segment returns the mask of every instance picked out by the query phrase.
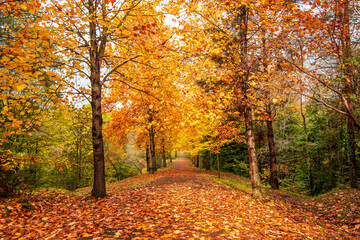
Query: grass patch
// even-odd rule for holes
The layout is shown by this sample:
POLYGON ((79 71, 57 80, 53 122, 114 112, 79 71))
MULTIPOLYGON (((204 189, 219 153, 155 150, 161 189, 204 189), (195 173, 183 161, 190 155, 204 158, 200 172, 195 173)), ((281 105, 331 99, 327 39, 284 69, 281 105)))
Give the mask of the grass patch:
POLYGON ((250 194, 251 194, 252 190, 251 183, 247 182, 244 182, 231 179, 227 178, 219 178, 215 176, 211 176, 210 174, 209 178, 218 183, 226 185, 232 187, 232 188, 241 190, 250 194))
MULTIPOLYGON (((231 187, 232 188, 240 190, 250 194, 252 194, 252 186, 250 181, 246 181, 237 180, 229 178, 219 178, 215 176, 209 175, 209 178, 218 183, 226 185, 231 187)), ((269 189, 270 187, 270 186, 263 184, 261 184, 261 188, 264 189, 269 189)))
POLYGON ((171 169, 171 165, 170 167, 168 162, 167 164, 167 167, 162 167, 157 169, 157 171, 162 172, 160 171, 165 171, 171 169))

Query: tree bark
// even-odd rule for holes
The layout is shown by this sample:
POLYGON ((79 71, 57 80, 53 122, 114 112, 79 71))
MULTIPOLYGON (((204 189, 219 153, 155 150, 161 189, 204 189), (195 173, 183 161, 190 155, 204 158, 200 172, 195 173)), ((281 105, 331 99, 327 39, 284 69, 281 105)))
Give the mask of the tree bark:
POLYGON ((246 132, 246 137, 248 152, 249 163, 250 167, 250 171, 252 187, 252 196, 257 199, 262 197, 261 188, 261 184, 258 169, 257 157, 256 152, 255 145, 255 141, 252 123, 253 125, 252 115, 252 111, 251 106, 249 102, 249 99, 246 99, 244 109, 245 120, 246 132))
POLYGON ((166 158, 165 145, 165 141, 163 137, 162 142, 162 151, 163 165, 164 168, 167 167, 166 158))
POLYGON ((206 170, 210 170, 210 151, 208 150, 206 150, 205 163, 204 161, 205 168, 206 170))
POLYGON ((312 165, 313 165, 311 156, 310 155, 309 136, 308 130, 307 128, 306 119, 305 115, 303 111, 303 96, 301 92, 300 99, 300 111, 303 121, 303 126, 306 136, 306 155, 308 166, 309 185, 310 193, 312 195, 314 194, 313 179, 313 174, 312 165))
POLYGON ((91 89, 92 91, 91 96, 92 118, 92 130, 93 152, 94 176, 94 182, 91 194, 95 197, 102 197, 106 196, 105 179, 104 147, 103 141, 102 128, 103 122, 101 101, 102 97, 101 74, 101 63, 104 55, 106 43, 107 42, 106 35, 102 35, 99 46, 99 40, 97 34, 95 21, 96 15, 96 8, 95 3, 91 0, 89 0, 89 11, 91 18, 89 22, 90 32, 90 44, 91 48, 89 49, 90 59, 90 65, 91 89))
POLYGON ((153 174, 157 170, 156 161, 155 144, 155 135, 154 128, 152 124, 154 119, 153 118, 153 112, 150 108, 148 111, 149 118, 149 122, 151 125, 149 129, 149 133, 150 149, 150 158, 151 164, 150 173, 153 174))
POLYGON ((219 153, 217 153, 217 166, 218 174, 218 178, 220 178, 220 168, 219 157, 219 153))
POLYGON ((276 152, 274 135, 273 130, 273 125, 271 108, 270 103, 267 103, 267 110, 268 120, 266 120, 267 128, 267 134, 269 151, 270 163, 270 184, 273 190, 274 189, 279 189, 278 179, 277 177, 276 158, 276 152))
POLYGON ((92 110, 92 131, 93 151, 94 173, 94 183, 92 191, 92 196, 97 197, 103 197, 106 195, 105 182, 105 173, 104 154, 104 150, 102 130, 103 118, 102 119, 101 96, 100 71, 100 68, 98 66, 97 72, 90 74, 93 76, 92 87, 92 104, 91 102, 92 110))
MULTIPOLYGON (((241 72, 238 77, 239 79, 239 86, 241 89, 243 97, 243 104, 239 104, 244 107, 243 111, 244 111, 246 131, 246 139, 247 145, 251 179, 252 187, 252 194, 253 198, 262 198, 260 177, 259 177, 257 157, 256 153, 255 144, 255 140, 253 131, 252 108, 248 95, 249 85, 249 75, 250 69, 247 58, 248 56, 248 41, 247 37, 248 31, 248 13, 249 9, 246 5, 242 5, 239 10, 239 12, 236 20, 236 24, 240 26, 239 30, 240 50, 240 68, 241 72)), ((241 112, 241 109, 238 111, 241 112)))
POLYGON ((150 158, 149 151, 149 147, 150 146, 146 145, 146 155, 145 160, 146 158, 147 171, 149 174, 150 170, 150 158))
POLYGON ((196 167, 199 168, 200 166, 200 157, 198 153, 196 156, 196 167))
POLYGON ((353 119, 352 120, 349 116, 348 121, 348 129, 350 148, 350 163, 351 161, 350 170, 350 184, 352 188, 356 188, 358 184, 357 183, 357 176, 356 174, 357 170, 356 151, 355 133, 354 124, 355 126, 353 119))
POLYGON ((155 138, 154 129, 152 125, 149 130, 150 144, 150 154, 151 166, 150 173, 153 174, 157 170, 156 161, 155 144, 155 138))
POLYGON ((353 79, 353 68, 351 64, 351 59, 352 55, 351 50, 350 10, 350 0, 343 1, 344 7, 342 17, 342 21, 343 31, 342 35, 344 38, 342 41, 342 53, 343 57, 342 62, 345 67, 344 72, 345 79, 344 79, 346 99, 348 103, 348 114, 349 112, 348 121, 348 130, 350 150, 350 183, 353 188, 357 187, 357 178, 356 174, 357 170, 356 151, 355 134, 355 120, 350 116, 354 115, 354 110, 352 97, 353 93, 352 87, 353 79))

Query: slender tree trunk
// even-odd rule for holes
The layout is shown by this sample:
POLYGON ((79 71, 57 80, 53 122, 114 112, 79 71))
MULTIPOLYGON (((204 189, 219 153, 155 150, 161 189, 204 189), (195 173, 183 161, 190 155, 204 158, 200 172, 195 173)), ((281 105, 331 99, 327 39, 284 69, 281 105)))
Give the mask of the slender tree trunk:
POLYGON ((162 140, 162 151, 163 165, 164 168, 167 167, 166 158, 165 143, 164 137, 162 140))
POLYGON ((116 173, 116 177, 119 182, 121 180, 120 175, 120 173, 118 169, 111 159, 109 157, 109 161, 112 166, 114 169, 116 173))
POLYGON ((240 66, 241 72, 238 77, 239 79, 239 86, 242 92, 244 103, 242 104, 244 108, 245 123, 246 129, 246 138, 248 153, 250 169, 251 180, 252 186, 252 194, 253 198, 262 198, 260 177, 259 177, 257 157, 256 153, 255 144, 255 140, 253 131, 252 108, 248 95, 249 83, 249 75, 250 69, 247 58, 248 56, 248 41, 247 37, 248 33, 248 13, 249 9, 246 5, 242 5, 239 9, 239 12, 236 20, 236 24, 240 26, 239 30, 240 52, 240 66))
MULTIPOLYGON (((343 34, 341 35, 345 38, 342 41, 342 51, 343 57, 342 62, 345 67, 343 71, 344 71, 345 81, 344 79, 346 99, 348 103, 348 113, 353 116, 354 112, 353 102, 352 97, 353 92, 352 88, 353 78, 353 67, 351 64, 351 60, 352 54, 351 49, 350 14, 350 1, 348 0, 343 1, 344 7, 343 13, 341 17, 342 19, 343 34)), ((348 119, 348 130, 350 150, 350 183, 353 188, 357 187, 357 178, 356 174, 357 170, 356 151, 355 132, 355 122, 353 118, 349 116, 348 119)))
POLYGON ((348 121, 348 129, 350 148, 350 163, 351 161, 350 170, 350 184, 352 188, 356 188, 357 186, 357 178, 356 174, 357 170, 356 151, 355 132, 354 125, 354 121, 349 116, 348 121))
POLYGON ((150 158, 149 151, 149 147, 150 146, 146 145, 146 156, 145 158, 146 160, 147 171, 149 174, 150 170, 150 158))
POLYGON ((77 187, 79 187, 79 183, 81 182, 80 164, 81 164, 80 161, 80 156, 79 158, 80 152, 79 148, 80 144, 80 140, 77 139, 76 142, 76 165, 77 163, 76 167, 76 171, 78 179, 76 186, 77 187))
MULTIPOLYGON (((269 152, 270 168, 270 184, 273 190, 274 189, 278 189, 279 187, 277 175, 276 160, 276 155, 275 140, 273 130, 272 108, 270 100, 270 93, 267 89, 265 92, 267 100, 266 105, 266 111, 268 119, 266 120, 267 130, 267 136, 269 152)), ((267 62, 268 60, 266 42, 266 33, 265 29, 262 29, 262 51, 263 63, 264 71, 267 75, 268 73, 268 64, 267 62)), ((261 171, 261 167, 260 165, 260 169, 261 171)), ((268 78, 267 81, 269 81, 268 78)))
POLYGON ((210 151, 208 150, 206 150, 205 163, 205 168, 206 170, 210 170, 210 151))
POLYGON ((174 156, 176 160, 178 154, 176 150, 175 152, 175 156, 174 156))
POLYGON ((251 175, 252 191, 252 196, 257 199, 262 197, 261 188, 261 184, 258 169, 257 157, 256 152, 255 145, 255 141, 252 123, 253 125, 252 115, 252 111, 251 106, 249 102, 249 99, 246 99, 245 102, 244 111, 245 119, 246 133, 246 137, 248 152, 249 162, 251 175))
POLYGON ((303 112, 303 98, 301 93, 300 98, 300 112, 303 119, 303 126, 306 136, 306 149, 305 147, 306 152, 306 156, 308 164, 308 168, 309 184, 310 194, 312 195, 314 194, 313 173, 312 165, 313 165, 311 156, 310 155, 309 136, 306 122, 306 118, 303 112))
POLYGON ((200 157, 198 153, 196 156, 196 167, 199 168, 200 166, 200 157))
POLYGON ((153 174, 157 170, 156 161, 155 144, 155 136, 153 126, 151 126, 149 130, 150 144, 150 152, 151 166, 150 173, 153 174))
POLYGON ((220 168, 219 157, 219 153, 217 153, 217 166, 218 174, 218 178, 220 178, 220 168))
POLYGON ((148 120, 151 125, 149 129, 149 133, 150 149, 150 158, 151 164, 150 173, 153 174, 154 174, 155 171, 157 171, 156 161, 155 144, 155 135, 154 128, 152 124, 154 120, 153 117, 154 111, 153 113, 152 109, 149 109, 148 112, 149 119, 148 120))
POLYGON ((172 154, 170 150, 169 154, 170 164, 172 164, 172 154))
POLYGON ((101 72, 101 64, 103 55, 105 50, 106 42, 106 36, 103 36, 99 47, 98 39, 95 22, 96 15, 95 4, 93 0, 89 0, 89 12, 92 19, 89 21, 90 33, 90 50, 89 48, 90 59, 91 93, 92 121, 92 130, 93 152, 94 174, 94 181, 93 188, 91 194, 95 197, 102 197, 106 196, 105 179, 104 147, 103 141, 102 128, 103 123, 101 99, 102 99, 101 72))
POLYGON ((269 119, 267 121, 266 119, 267 129, 267 134, 269 151, 270 159, 270 184, 273 190, 274 189, 279 189, 278 179, 277 177, 276 158, 276 152, 274 136, 273 131, 273 125, 271 109, 270 103, 267 103, 267 114, 269 119))
POLYGON ((79 171, 79 181, 83 180, 82 179, 82 162, 83 164, 82 157, 83 159, 82 152, 82 134, 80 135, 79 150, 79 165, 78 163, 79 171))

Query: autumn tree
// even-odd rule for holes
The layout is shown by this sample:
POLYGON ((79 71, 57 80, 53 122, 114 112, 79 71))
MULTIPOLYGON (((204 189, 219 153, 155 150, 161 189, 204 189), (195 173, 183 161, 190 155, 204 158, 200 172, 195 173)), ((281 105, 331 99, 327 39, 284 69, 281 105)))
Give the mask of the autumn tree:
POLYGON ((251 103, 251 94, 250 77, 252 77, 249 47, 249 31, 253 27, 249 21, 249 14, 251 13, 253 6, 249 8, 246 3, 237 3, 229 8, 219 3, 217 3, 220 9, 223 9, 226 17, 220 22, 214 20, 222 15, 211 12, 208 7, 204 12, 200 13, 191 9, 189 10, 200 15, 209 25, 218 29, 214 34, 216 39, 221 39, 217 45, 224 53, 222 67, 226 69, 227 77, 229 82, 231 81, 234 87, 234 100, 239 108, 239 112, 244 113, 244 117, 246 132, 246 140, 248 148, 248 152, 253 190, 253 197, 258 198, 262 198, 260 180, 258 173, 257 157, 256 154, 254 136, 252 124, 253 115, 253 111, 251 103))
POLYGON ((127 1, 110 1, 106 0, 98 1, 93 0, 83 1, 74 0, 65 2, 54 0, 44 5, 43 12, 49 17, 44 23, 52 37, 52 45, 65 60, 62 64, 62 71, 69 89, 73 93, 84 97, 91 102, 92 110, 92 127, 94 166, 94 181, 92 195, 98 197, 106 196, 105 181, 103 129, 102 102, 103 91, 107 84, 119 75, 119 70, 126 64, 139 58, 143 55, 142 40, 143 36, 148 36, 154 34, 156 23, 156 19, 159 15, 156 10, 157 3, 153 1, 144 2, 135 0, 127 1), (77 83, 76 78, 83 79, 77 83))
POLYGON ((203 51, 201 55, 199 50, 196 54, 213 59, 221 71, 219 75, 223 83, 219 84, 227 94, 232 95, 232 106, 239 115, 236 119, 245 123, 247 145, 254 193, 254 197, 261 197, 260 180, 257 172, 258 170, 253 127, 254 112, 262 112, 259 106, 267 101, 267 110, 263 112, 269 122, 269 148, 272 152, 271 157, 271 165, 273 170, 272 185, 277 188, 276 180, 274 146, 271 130, 272 117, 271 112, 271 104, 273 96, 265 93, 270 93, 274 86, 278 86, 280 91, 284 88, 285 84, 281 84, 283 78, 268 77, 274 72, 288 68, 289 64, 278 59, 286 50, 285 46, 288 35, 292 33, 293 20, 298 9, 291 1, 247 1, 243 2, 219 1, 209 2, 204 0, 203 4, 187 4, 187 14, 189 21, 183 23, 183 33, 186 37, 186 42, 193 38, 193 42, 189 44, 193 50, 196 45, 203 51), (280 83, 273 84, 273 80, 280 83))
MULTIPOLYGON (((0 153, 1 157, 0 166, 1 175, 6 176, 8 171, 19 173, 25 165, 31 164, 33 159, 37 159, 40 152, 39 145, 40 138, 31 135, 38 130, 41 123, 49 117, 53 108, 62 106, 61 87, 58 76, 56 72, 58 65, 53 63, 58 59, 50 45, 49 37, 45 28, 36 24, 41 17, 39 13, 40 2, 36 1, 29 2, 23 1, 7 1, 0 3, 0 74, 1 78, 0 97, 0 110, 1 114, 0 121, 0 153)), ((8 178, 3 182, 12 182, 8 178)))
POLYGON ((348 1, 334 1, 320 2, 322 1, 302 2, 301 4, 308 7, 300 9, 296 19, 300 24, 296 26, 292 41, 294 46, 284 60, 296 67, 302 75, 294 89, 306 96, 348 118, 347 129, 349 140, 350 153, 349 157, 350 165, 350 182, 352 187, 357 186, 357 179, 356 174, 357 170, 356 149, 356 131, 359 127, 358 105, 356 100, 359 97, 358 86, 357 66, 359 62, 358 51, 356 44, 359 40, 358 35, 358 11, 359 7, 357 1, 348 1), (337 97, 337 101, 332 100, 337 97))
POLYGON ((1 31, 0 47, 1 53, 1 63, 0 72, 2 81, 0 106, 2 117, 0 122, 2 137, 2 142, 6 142, 6 138, 14 134, 19 134, 30 130, 32 126, 38 126, 43 118, 48 114, 47 110, 61 102, 61 98, 59 94, 61 87, 58 81, 57 74, 54 72, 56 65, 52 64, 56 57, 49 44, 49 39, 45 29, 36 24, 39 17, 34 14, 37 14, 40 3, 36 2, 31 4, 19 1, 11 1, 0 4, 2 30, 1 31))
POLYGON ((91 110, 90 106, 84 106, 81 108, 69 107, 61 111, 56 111, 51 118, 43 123, 39 132, 44 137, 41 148, 43 160, 44 169, 46 173, 43 179, 51 185, 72 190, 82 187, 89 186, 92 179, 91 168, 92 157, 91 114, 91 110))

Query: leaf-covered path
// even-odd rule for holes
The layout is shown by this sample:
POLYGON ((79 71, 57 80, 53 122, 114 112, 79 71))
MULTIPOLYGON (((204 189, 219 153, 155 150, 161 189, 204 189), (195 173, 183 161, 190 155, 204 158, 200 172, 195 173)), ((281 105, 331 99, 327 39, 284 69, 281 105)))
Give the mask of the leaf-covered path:
POLYGON ((204 171, 193 169, 182 155, 172 166, 170 170, 160 171, 153 175, 146 174, 136 177, 127 179, 109 186, 109 196, 101 200, 87 199, 85 194, 74 196, 64 192, 40 192, 33 196, 33 201, 26 212, 23 205, 15 201, 1 203, 0 238, 9 239, 178 239, 329 239, 353 239, 358 237, 344 230, 337 229, 334 225, 324 225, 311 214, 299 209, 291 209, 291 205, 268 198, 261 200, 255 200, 248 194, 217 183, 204 171))

